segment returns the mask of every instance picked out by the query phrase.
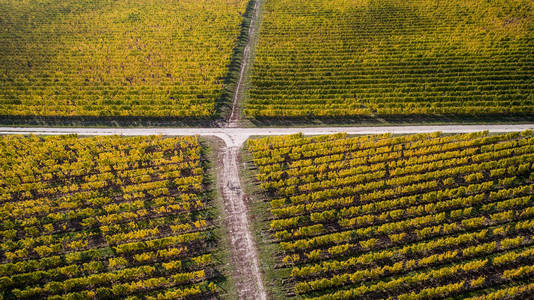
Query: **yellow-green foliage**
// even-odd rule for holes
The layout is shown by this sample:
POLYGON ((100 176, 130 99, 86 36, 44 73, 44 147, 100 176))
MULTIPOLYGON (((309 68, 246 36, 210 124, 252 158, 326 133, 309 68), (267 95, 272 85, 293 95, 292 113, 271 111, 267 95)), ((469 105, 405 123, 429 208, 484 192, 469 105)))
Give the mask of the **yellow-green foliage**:
POLYGON ((66 0, 40 0, 36 1, 0 0, 0 115, 77 116, 138 116, 211 117, 215 111, 215 99, 220 96, 224 77, 241 28, 242 17, 248 0, 183 0, 177 1, 155 0, 104 0, 88 1, 66 0))
POLYGON ((533 182, 534 138, 529 130, 523 133, 489 135, 485 132, 444 136, 439 133, 399 136, 384 135, 348 137, 342 134, 316 137, 289 136, 254 139, 246 142, 257 168, 257 178, 271 202, 270 232, 281 249, 277 256, 291 278, 282 281, 303 299, 426 299, 452 296, 460 298, 487 293, 491 295, 497 289, 506 289, 510 283, 526 286, 524 292, 532 294, 526 284, 532 281, 534 242, 531 232, 534 227, 534 186, 533 182), (503 173, 490 171, 505 168, 503 173))
POLYGON ((0 141, 0 298, 53 299, 124 298, 149 294, 157 299, 195 296, 201 298, 211 297, 217 290, 210 271, 216 263, 210 255, 217 245, 213 235, 203 181, 204 171, 201 160, 202 147, 196 137, 163 138, 159 137, 101 137, 79 138, 75 136, 44 137, 3 136, 0 141))
POLYGON ((250 98, 245 107, 245 114, 250 117, 355 116, 359 115, 424 114, 442 113, 467 114, 534 112, 533 83, 534 69, 534 2, 527 0, 349 0, 271 0, 266 2, 255 59, 250 98))

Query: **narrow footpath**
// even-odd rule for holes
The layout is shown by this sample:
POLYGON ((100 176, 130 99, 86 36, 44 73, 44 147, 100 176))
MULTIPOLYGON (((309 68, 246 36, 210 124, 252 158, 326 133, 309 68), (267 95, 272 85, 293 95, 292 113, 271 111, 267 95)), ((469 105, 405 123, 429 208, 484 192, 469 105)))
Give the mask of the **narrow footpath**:
POLYGON ((251 51, 252 45, 255 40, 256 29, 259 16, 260 0, 255 0, 254 7, 247 37, 247 43, 244 49, 239 76, 234 93, 232 106, 232 110, 230 116, 225 125, 225 127, 234 128, 238 127, 241 119, 241 109, 240 105, 244 84, 246 71, 251 60, 251 51))

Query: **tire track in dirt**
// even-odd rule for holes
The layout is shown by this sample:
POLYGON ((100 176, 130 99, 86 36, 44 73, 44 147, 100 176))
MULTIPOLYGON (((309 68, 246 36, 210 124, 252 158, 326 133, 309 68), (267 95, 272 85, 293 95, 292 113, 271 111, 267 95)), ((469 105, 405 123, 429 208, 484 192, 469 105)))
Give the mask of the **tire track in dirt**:
POLYGON ((231 128, 235 128, 239 126, 239 121, 241 120, 241 116, 240 97, 245 75, 245 72, 248 66, 250 59, 251 45, 254 40, 254 36, 256 32, 256 24, 259 14, 259 8, 261 0, 255 0, 254 9, 250 23, 247 38, 247 43, 244 49, 240 72, 239 76, 234 93, 233 99, 232 110, 229 118, 225 127, 231 128))
POLYGON ((224 215, 225 221, 229 236, 234 273, 234 281, 236 284, 238 299, 255 299, 266 300, 267 298, 260 271, 258 257, 252 234, 250 230, 248 215, 248 210, 245 200, 245 196, 242 190, 239 175, 238 160, 240 149, 238 146, 226 146, 218 152, 218 173, 217 180, 223 196, 224 215))

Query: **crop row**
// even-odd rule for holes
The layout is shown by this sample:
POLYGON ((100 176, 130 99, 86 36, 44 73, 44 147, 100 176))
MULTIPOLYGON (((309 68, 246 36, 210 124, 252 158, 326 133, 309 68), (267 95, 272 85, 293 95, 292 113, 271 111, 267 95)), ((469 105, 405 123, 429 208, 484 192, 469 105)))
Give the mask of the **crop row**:
POLYGON ((443 2, 420 0, 401 1, 397 0, 359 2, 318 0, 306 1, 276 0, 266 2, 253 69, 249 100, 245 104, 244 115, 251 118, 280 117, 313 117, 430 114, 501 114, 532 113, 534 104, 532 99, 534 59, 532 51, 534 40, 532 33, 533 5, 525 1, 469 2, 459 0, 443 2))
MULTIPOLYGON (((439 296, 468 296, 473 291, 485 290, 474 295, 491 294, 491 287, 505 288, 511 283, 531 277, 534 213, 534 139, 530 130, 522 133, 490 135, 484 132, 466 134, 442 135, 438 133, 400 136, 383 135, 379 136, 347 137, 343 134, 306 138, 299 135, 265 138, 247 141, 247 147, 258 170, 257 178, 270 202, 272 218, 269 222, 270 233, 280 252, 277 256, 289 275, 286 281, 297 295, 312 299, 378 298, 421 299, 439 296)), ((532 293, 517 286, 517 293, 532 293)))
POLYGON ((111 137, 79 138, 75 136, 53 137, 42 137, 5 136, 0 139, 1 156, 0 161, 0 289, 4 298, 20 298, 77 299, 81 298, 138 297, 168 299, 217 294, 217 264, 212 254, 217 250, 217 240, 213 232, 216 225, 211 216, 210 195, 206 189, 204 150, 197 137, 163 138, 154 136, 125 138, 111 137))
POLYGON ((216 102, 222 95, 229 64, 240 32, 248 0, 209 0, 113 2, 101 0, 84 3, 78 1, 18 2, 2 0, 0 4, 0 13, 3 17, 0 32, 0 116, 133 116, 156 117, 189 117, 208 118, 214 116, 216 102))

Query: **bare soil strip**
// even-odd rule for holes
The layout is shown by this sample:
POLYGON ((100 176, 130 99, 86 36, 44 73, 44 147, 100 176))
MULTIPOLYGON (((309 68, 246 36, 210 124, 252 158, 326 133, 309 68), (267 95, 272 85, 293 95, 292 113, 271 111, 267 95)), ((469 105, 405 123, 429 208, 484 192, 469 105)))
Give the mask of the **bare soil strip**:
POLYGON ((234 128, 238 127, 241 119, 241 115, 240 98, 246 70, 248 66, 250 59, 251 46, 254 39, 256 28, 256 23, 258 18, 259 10, 260 0, 255 0, 254 11, 250 22, 248 34, 247 39, 247 44, 244 49, 243 57, 238 81, 234 92, 232 110, 229 118, 225 127, 234 128))
POLYGON ((219 187, 222 191, 224 203, 224 214, 226 226, 229 233, 229 238, 231 246, 232 259, 235 275, 236 286, 239 299, 259 299, 263 300, 267 299, 260 272, 257 253, 250 229, 247 208, 239 177, 238 164, 239 147, 235 146, 231 147, 225 147, 218 155, 218 162, 219 168, 217 180, 219 187))

